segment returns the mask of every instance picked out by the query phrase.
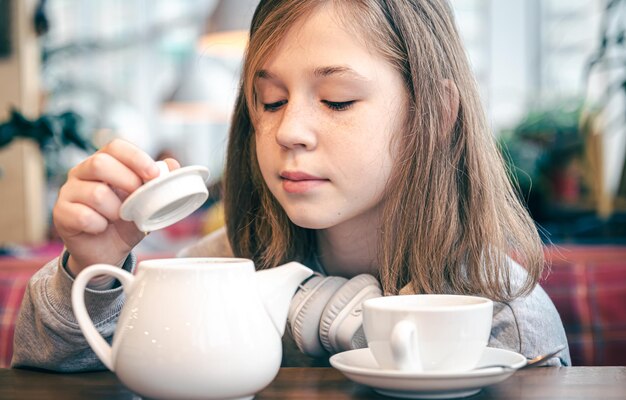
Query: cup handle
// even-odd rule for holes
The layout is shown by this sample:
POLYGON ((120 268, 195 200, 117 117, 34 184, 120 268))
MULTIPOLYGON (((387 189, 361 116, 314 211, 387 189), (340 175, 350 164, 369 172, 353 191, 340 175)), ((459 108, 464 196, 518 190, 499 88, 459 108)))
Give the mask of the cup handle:
POLYGON ((395 325, 390 338, 390 342, 394 364, 400 370, 421 371, 422 367, 420 359, 417 337, 417 330, 413 322, 406 320, 402 320, 395 325))
POLYGON ((84 292, 89 281, 94 277, 98 275, 111 275, 120 281, 125 292, 128 293, 134 279, 132 274, 118 267, 105 264, 95 264, 81 271, 76 278, 72 286, 71 297, 73 312, 80 328, 88 343, 102 362, 109 370, 114 371, 114 367, 112 357, 112 348, 105 340, 96 329, 86 309, 84 298, 84 292))

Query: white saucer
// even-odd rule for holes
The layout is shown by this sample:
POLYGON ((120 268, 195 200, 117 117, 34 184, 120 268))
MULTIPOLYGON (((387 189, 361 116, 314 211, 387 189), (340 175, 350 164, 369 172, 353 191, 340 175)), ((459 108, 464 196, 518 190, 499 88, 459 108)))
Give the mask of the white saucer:
POLYGON ((481 388, 490 385, 503 381, 513 374, 515 370, 526 364, 526 358, 520 354, 511 351, 487 347, 477 366, 496 364, 501 364, 509 366, 514 369, 506 369, 497 367, 485 369, 451 373, 447 372, 417 372, 390 370, 381 370, 368 348, 347 351, 333 355, 330 359, 331 366, 341 371, 349 380, 372 387, 375 391, 381 394, 394 397, 414 399, 456 398, 469 396, 479 392, 481 388))
POLYGON ((148 232, 160 229, 178 222, 192 213, 202 205, 208 197, 208 191, 205 183, 209 176, 208 168, 201 166, 189 166, 163 173, 158 177, 145 183, 126 198, 120 209, 120 218, 127 221, 134 221, 138 228, 144 232, 148 232))

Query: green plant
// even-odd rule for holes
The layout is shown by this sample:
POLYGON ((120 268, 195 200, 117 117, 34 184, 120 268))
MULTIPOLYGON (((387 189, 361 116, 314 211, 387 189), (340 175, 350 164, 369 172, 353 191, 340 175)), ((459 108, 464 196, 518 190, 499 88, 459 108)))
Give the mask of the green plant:
POLYGON ((60 161, 62 149, 72 146, 88 153, 94 152, 96 148, 89 139, 85 138, 82 127, 82 118, 77 114, 69 111, 58 115, 43 115, 32 121, 13 108, 7 121, 0 124, 0 148, 6 146, 16 138, 27 138, 33 140, 39 145, 46 162, 46 171, 48 178, 63 173, 60 161))
POLYGON ((560 201, 572 201, 582 190, 580 179, 575 169, 579 167, 584 156, 584 134, 579 127, 582 103, 578 101, 565 101, 559 104, 531 109, 515 127, 502 133, 499 138, 499 144, 508 167, 511 178, 519 187, 520 195, 527 203, 531 212, 537 220, 544 216, 545 207, 560 201), (571 185, 578 185, 575 189, 571 185))

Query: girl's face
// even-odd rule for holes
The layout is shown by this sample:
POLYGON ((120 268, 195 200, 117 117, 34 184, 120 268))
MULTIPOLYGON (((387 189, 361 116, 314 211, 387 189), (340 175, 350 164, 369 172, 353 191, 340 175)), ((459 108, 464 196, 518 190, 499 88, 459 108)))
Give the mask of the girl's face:
POLYGON ((407 101, 406 91, 400 74, 370 47, 365 46, 363 37, 357 38, 330 6, 323 6, 294 26, 262 67, 255 80, 259 118, 256 124, 256 152, 263 177, 272 193, 296 225, 312 229, 327 229, 347 222, 370 221, 377 217, 383 194, 394 163, 394 152, 391 146, 391 139, 402 132, 402 123, 407 101))

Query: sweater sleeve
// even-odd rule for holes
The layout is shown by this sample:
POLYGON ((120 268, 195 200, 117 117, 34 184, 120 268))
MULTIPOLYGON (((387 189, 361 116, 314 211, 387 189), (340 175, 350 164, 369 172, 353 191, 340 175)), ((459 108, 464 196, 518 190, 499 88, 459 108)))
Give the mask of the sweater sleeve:
MULTIPOLYGON (((488 346, 511 350, 519 353, 530 359, 543 354, 551 352, 559 346, 564 345, 565 349, 547 362, 545 366, 570 366, 571 362, 566 334, 559 314, 553 303, 545 291, 537 284, 531 293, 526 296, 517 298, 509 303, 494 302, 494 309, 491 335, 488 346)), ((513 271, 513 278, 520 281, 525 278, 525 270, 518 264, 511 260, 513 271)))
MULTIPOLYGON (((25 292, 15 328, 12 367, 33 367, 64 372, 73 372, 106 369, 86 341, 74 317, 71 304, 71 290, 73 279, 63 267, 69 255, 66 251, 62 256, 50 261, 31 278, 25 292)), ((97 330, 110 344, 125 297, 120 286, 107 290, 96 290, 87 288, 85 294, 85 305, 97 330)), ((132 272, 136 263, 136 257, 131 254, 121 268, 132 272)))

